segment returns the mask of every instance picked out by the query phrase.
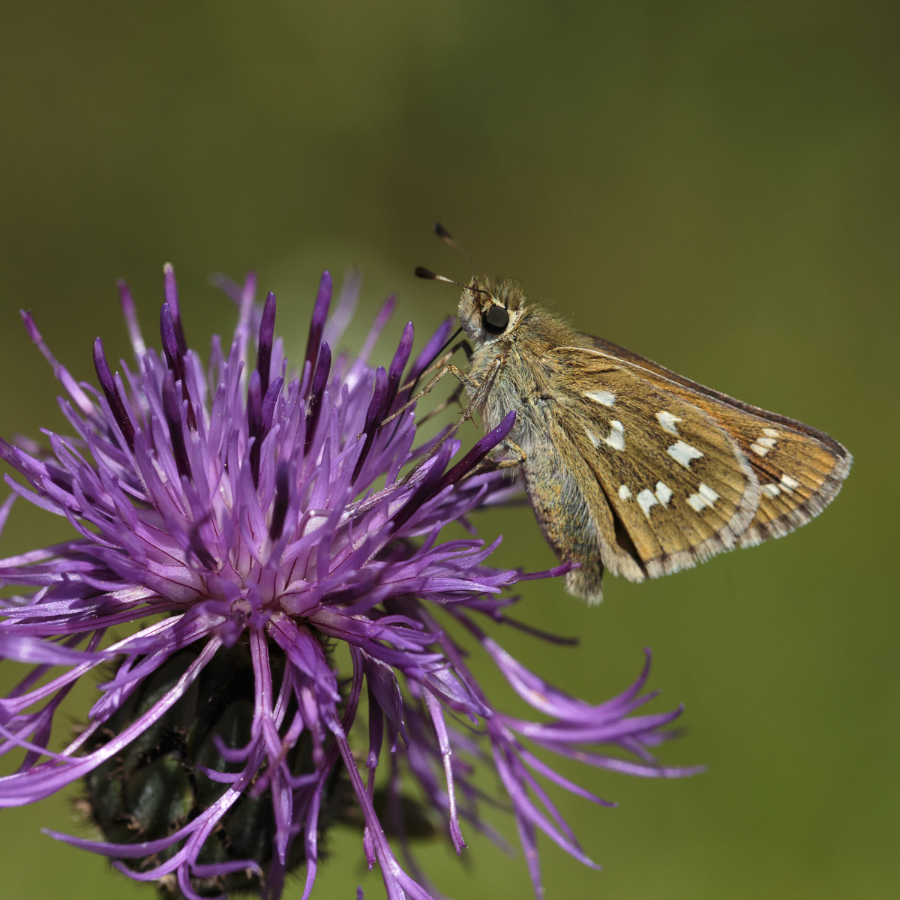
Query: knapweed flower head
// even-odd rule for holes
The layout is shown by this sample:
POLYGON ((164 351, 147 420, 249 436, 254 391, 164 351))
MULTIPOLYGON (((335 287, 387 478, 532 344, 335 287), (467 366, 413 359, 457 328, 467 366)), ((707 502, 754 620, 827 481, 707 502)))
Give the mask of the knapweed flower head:
POLYGON ((393 305, 384 307, 360 356, 335 356, 332 351, 355 303, 356 286, 346 289, 330 321, 331 276, 322 276, 304 359, 294 373, 275 334, 275 297, 254 303, 255 283, 221 282, 238 307, 237 325, 229 346, 214 337, 207 365, 186 343, 173 271, 167 266, 158 351, 145 344, 127 287, 120 290, 135 359, 113 374, 98 338, 93 349, 98 386, 77 382, 52 354, 28 314, 24 323, 66 392, 60 402, 73 434, 48 433, 49 445, 0 442, 0 456, 18 472, 0 512, 1 529, 16 495, 71 522, 72 540, 0 560, 0 656, 28 668, 14 690, 0 702, 0 750, 22 755, 18 770, 0 780, 0 806, 23 806, 83 780, 87 812, 102 832, 102 842, 55 834, 57 838, 107 856, 133 879, 158 882, 189 899, 249 890, 277 899, 291 870, 301 871, 309 897, 322 857, 320 844, 332 823, 356 824, 369 867, 378 866, 389 899, 436 897, 411 853, 417 834, 443 831, 459 852, 464 847, 463 826, 492 833, 481 812, 486 798, 473 779, 477 764, 494 767, 502 803, 514 816, 536 892, 542 894, 536 842, 540 831, 586 865, 592 865, 545 789, 548 782, 597 803, 605 802, 557 773, 546 760, 555 754, 601 768, 652 776, 685 774, 656 764, 650 753, 678 713, 638 714, 647 670, 624 694, 595 704, 564 694, 514 660, 489 633, 509 620, 510 587, 536 575, 489 565, 496 542, 444 539, 444 528, 507 498, 513 488, 490 458, 513 424, 512 415, 454 463, 460 444, 453 432, 418 438, 413 406, 396 416, 451 330, 447 322, 412 360, 413 329, 407 324, 388 369, 372 367, 367 359, 393 305), (488 696, 465 662, 472 649, 483 651, 540 721, 507 714, 488 696), (85 678, 99 693, 83 728, 60 743, 53 721, 68 693, 85 678))

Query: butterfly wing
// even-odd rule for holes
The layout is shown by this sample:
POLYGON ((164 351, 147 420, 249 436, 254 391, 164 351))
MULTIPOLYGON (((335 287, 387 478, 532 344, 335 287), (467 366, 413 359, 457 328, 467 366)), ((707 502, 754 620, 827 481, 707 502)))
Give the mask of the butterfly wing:
MULTIPOLYGON (((544 361, 553 383, 553 395, 560 398, 550 414, 551 440, 561 454, 560 466, 569 472, 588 510, 599 553, 590 554, 548 537, 562 557, 578 559, 584 572, 571 574, 569 589, 583 596, 598 598, 602 567, 635 580, 667 574, 692 565, 726 549, 788 532, 820 511, 837 490, 831 488, 847 452, 842 457, 808 427, 700 390, 664 375, 660 367, 642 366, 621 354, 575 346, 554 348, 544 361)), ((527 479, 537 509, 543 500, 534 493, 548 478, 527 479)), ((576 544, 587 543, 575 528, 576 544)))
POLYGON ((659 388, 701 409, 733 437, 760 484, 759 504, 755 516, 741 536, 740 546, 751 546, 771 537, 783 536, 818 515, 838 493, 851 467, 853 457, 842 445, 825 433, 803 423, 748 404, 694 382, 640 355, 605 340, 584 334, 577 334, 578 342, 584 348, 630 364, 659 388))

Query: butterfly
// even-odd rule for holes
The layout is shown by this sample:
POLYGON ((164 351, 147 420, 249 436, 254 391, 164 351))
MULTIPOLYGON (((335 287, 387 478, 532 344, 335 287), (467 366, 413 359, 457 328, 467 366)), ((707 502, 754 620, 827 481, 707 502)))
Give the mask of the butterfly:
MULTIPOLYGON (((512 409, 517 416, 507 444, 517 459, 526 490, 544 537, 562 561, 579 564, 565 575, 567 592, 590 601, 599 601, 604 571, 637 581, 678 572, 723 551, 786 535, 820 513, 838 493, 853 461, 847 450, 830 436, 800 422, 741 402, 690 380, 614 343, 574 331, 561 319, 528 300, 517 282, 480 275, 464 286, 459 304, 459 321, 470 345, 469 369, 464 374, 449 366, 465 385, 472 412, 478 412, 486 431, 495 428, 512 409)), ((450 281, 422 268, 415 270, 420 277, 450 281)), ((435 226, 438 235, 457 247, 442 226, 435 226)))

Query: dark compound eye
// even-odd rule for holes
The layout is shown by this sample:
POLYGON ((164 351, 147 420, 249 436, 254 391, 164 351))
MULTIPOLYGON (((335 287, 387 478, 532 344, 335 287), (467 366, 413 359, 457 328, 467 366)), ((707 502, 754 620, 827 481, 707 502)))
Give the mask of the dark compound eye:
POLYGON ((496 335, 502 334, 505 330, 509 322, 509 314, 507 310, 500 306, 492 305, 483 315, 483 327, 488 333, 496 335))

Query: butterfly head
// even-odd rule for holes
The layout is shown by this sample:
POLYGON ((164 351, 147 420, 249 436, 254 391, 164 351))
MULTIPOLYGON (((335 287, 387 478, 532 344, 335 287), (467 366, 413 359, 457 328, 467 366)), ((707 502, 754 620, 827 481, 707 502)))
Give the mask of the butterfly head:
POLYGON ((520 287, 514 281, 494 279, 475 276, 462 293, 458 310, 461 325, 475 350, 483 346, 508 338, 525 311, 524 296, 520 287))

